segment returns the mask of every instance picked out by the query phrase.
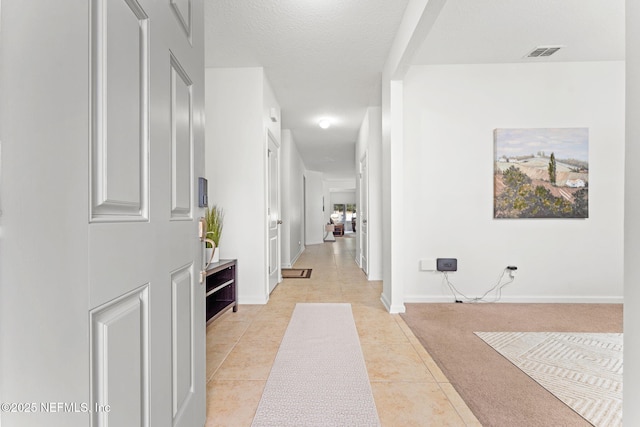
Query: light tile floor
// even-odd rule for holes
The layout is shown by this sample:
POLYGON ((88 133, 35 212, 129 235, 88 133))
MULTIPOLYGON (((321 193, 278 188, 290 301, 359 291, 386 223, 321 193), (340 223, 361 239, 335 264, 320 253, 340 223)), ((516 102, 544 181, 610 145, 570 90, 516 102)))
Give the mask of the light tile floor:
POLYGON ((311 279, 286 279, 277 286, 266 305, 240 305, 237 313, 229 311, 210 324, 207 329, 207 427, 220 426, 250 426, 282 338, 297 302, 347 302, 351 304, 380 420, 383 426, 481 426, 477 420, 399 315, 389 314, 380 301, 382 282, 369 282, 355 262, 355 238, 348 235, 332 243, 308 246, 296 263, 295 268, 313 268, 311 279))

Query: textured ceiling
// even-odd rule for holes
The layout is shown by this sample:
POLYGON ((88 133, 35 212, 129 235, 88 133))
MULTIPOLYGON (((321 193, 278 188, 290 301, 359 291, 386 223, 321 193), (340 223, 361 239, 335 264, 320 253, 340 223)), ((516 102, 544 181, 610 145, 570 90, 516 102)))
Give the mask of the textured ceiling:
POLYGON ((414 64, 449 64, 578 61, 599 61, 624 60, 625 44, 625 0, 447 0, 428 36, 414 58, 414 64), (565 46, 549 58, 522 58, 537 46, 560 45, 565 46))
POLYGON ((206 67, 223 67, 263 66, 282 109, 282 127, 291 130, 307 169, 324 172, 327 179, 355 178, 355 143, 358 131, 368 106, 379 105, 381 72, 408 0, 205 0, 206 67), (331 128, 322 131, 316 124, 321 117, 328 117, 334 122, 331 128))
MULTIPOLYGON (((282 127, 291 131, 307 169, 324 172, 326 179, 355 178, 355 140, 368 105, 379 105, 381 72, 408 0, 205 0, 206 67, 263 66, 282 109, 282 127), (321 130, 316 124, 321 117, 331 118, 335 124, 327 130, 321 130)), ((624 59, 624 0, 447 0, 427 37, 413 58, 412 64, 498 63, 529 61, 592 61, 624 59), (523 59, 528 52, 540 45, 561 45, 566 46, 550 58, 523 59)))

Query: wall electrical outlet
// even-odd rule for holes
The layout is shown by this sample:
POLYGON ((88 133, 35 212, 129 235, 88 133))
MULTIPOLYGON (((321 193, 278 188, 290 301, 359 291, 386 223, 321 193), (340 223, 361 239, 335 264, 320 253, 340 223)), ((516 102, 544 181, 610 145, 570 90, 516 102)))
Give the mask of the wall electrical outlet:
POLYGON ((436 271, 436 260, 434 259, 421 259, 419 262, 420 267, 420 271, 436 271))
POLYGON ((455 258, 437 258, 436 263, 438 272, 439 271, 457 271, 457 259, 455 258))

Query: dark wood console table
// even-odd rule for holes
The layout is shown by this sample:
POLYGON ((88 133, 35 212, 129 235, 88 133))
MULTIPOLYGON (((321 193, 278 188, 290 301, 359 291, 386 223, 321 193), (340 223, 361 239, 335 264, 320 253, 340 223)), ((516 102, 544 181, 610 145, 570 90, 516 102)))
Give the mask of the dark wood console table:
POLYGON ((206 272, 206 319, 207 323, 218 317, 228 308, 232 306, 235 313, 238 309, 237 298, 237 278, 236 274, 237 260, 233 260, 222 260, 219 262, 210 264, 206 272))

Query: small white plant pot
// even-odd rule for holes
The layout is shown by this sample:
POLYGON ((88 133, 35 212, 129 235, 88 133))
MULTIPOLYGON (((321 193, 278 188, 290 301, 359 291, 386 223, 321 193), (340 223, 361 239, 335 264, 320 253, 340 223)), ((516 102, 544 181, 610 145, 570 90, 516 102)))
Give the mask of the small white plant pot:
POLYGON ((220 255, 220 251, 219 248, 215 248, 215 252, 213 248, 205 248, 205 255, 206 259, 204 260, 208 263, 210 262, 212 263, 219 262, 220 258, 219 253, 220 255), (214 251, 213 255, 213 259, 212 256, 212 251, 214 251))

